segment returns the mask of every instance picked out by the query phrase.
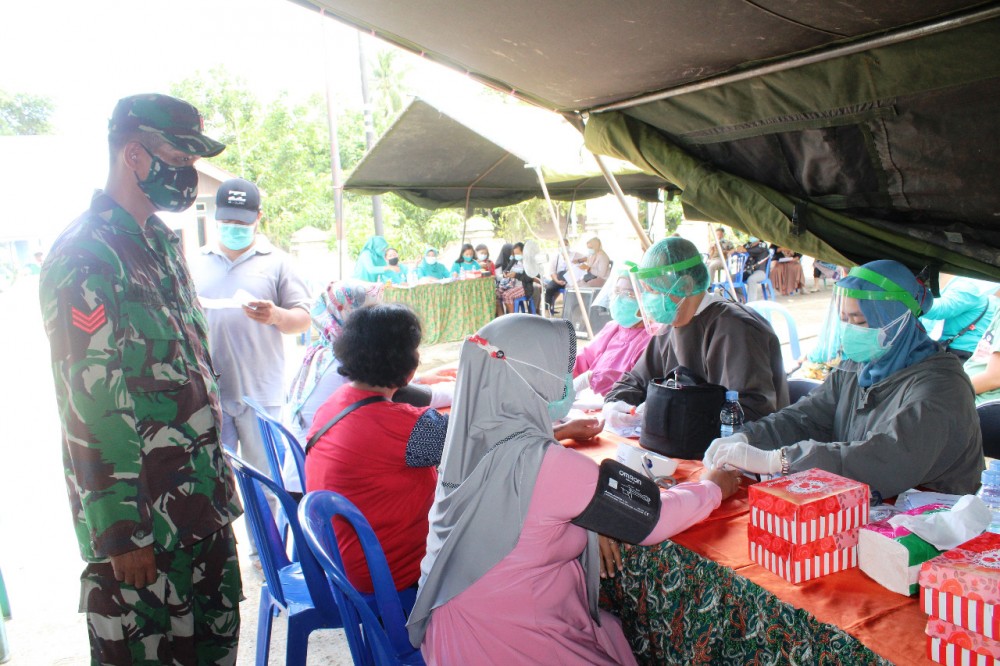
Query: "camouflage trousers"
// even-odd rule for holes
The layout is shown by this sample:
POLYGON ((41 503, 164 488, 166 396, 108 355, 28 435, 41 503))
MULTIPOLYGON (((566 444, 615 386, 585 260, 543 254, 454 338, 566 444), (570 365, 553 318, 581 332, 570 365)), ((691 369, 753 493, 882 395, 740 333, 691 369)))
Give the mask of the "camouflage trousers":
POLYGON ((240 629, 239 605, 242 589, 234 535, 229 525, 189 547, 156 554, 158 578, 140 590, 116 580, 110 563, 89 564, 82 575, 80 611, 86 613, 93 665, 133 666, 146 665, 230 665, 235 663, 240 629))

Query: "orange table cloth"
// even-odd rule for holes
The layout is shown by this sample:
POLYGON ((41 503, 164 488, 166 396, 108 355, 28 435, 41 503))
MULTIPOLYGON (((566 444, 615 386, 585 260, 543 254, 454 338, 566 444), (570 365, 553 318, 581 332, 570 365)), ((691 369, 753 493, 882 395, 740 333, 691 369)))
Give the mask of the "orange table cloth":
MULTIPOLYGON (((801 631, 814 639, 837 644, 839 632, 830 633, 825 629, 838 628, 875 654, 847 651, 854 663, 879 663, 878 657, 899 665, 928 664, 925 633, 926 617, 919 607, 918 600, 890 592, 855 568, 795 585, 750 561, 747 540, 749 509, 746 487, 747 483, 704 521, 657 547, 626 547, 623 558, 642 567, 658 566, 660 570, 651 578, 648 571, 626 569, 613 581, 605 581, 604 602, 622 601, 621 589, 628 584, 630 575, 643 578, 642 585, 646 586, 640 605, 650 606, 662 602, 662 596, 648 584, 653 580, 659 585, 665 562, 676 562, 676 566, 693 567, 699 564, 690 552, 732 570, 738 578, 752 581, 778 600, 806 612, 816 619, 788 617, 789 626, 781 626, 781 620, 764 629, 771 632, 801 631)), ((678 612, 670 627, 645 624, 641 614, 655 615, 646 608, 612 608, 623 618, 623 626, 641 664, 671 661, 655 643, 665 638, 654 634, 684 633, 684 622, 691 621, 678 612)), ((627 441, 608 432, 588 443, 565 443, 597 461, 614 456, 619 442, 627 441)), ((726 617, 719 595, 725 590, 709 590, 713 582, 706 580, 696 594, 704 594, 705 606, 695 613, 719 613, 718 623, 744 622, 745 618, 726 617)), ((687 663, 717 663, 726 658, 706 647, 699 653, 698 646, 685 646, 687 663)), ((701 462, 681 461, 675 476, 679 481, 696 480, 702 469, 701 462)), ((813 646, 812 663, 839 663, 828 646, 813 646)), ((835 645, 838 650, 855 649, 860 646, 835 645)), ((722 585, 728 573, 720 570, 722 585)), ((735 662, 746 657, 733 655, 735 662)))

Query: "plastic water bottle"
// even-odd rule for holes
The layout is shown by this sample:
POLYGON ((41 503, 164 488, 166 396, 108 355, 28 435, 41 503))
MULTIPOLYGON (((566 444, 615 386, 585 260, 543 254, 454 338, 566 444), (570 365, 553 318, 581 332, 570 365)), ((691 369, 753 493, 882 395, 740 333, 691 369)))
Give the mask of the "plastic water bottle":
MULTIPOLYGON (((739 396, 737 391, 729 391, 725 395, 726 401, 720 413, 720 423, 721 421, 720 434, 721 437, 728 437, 742 430, 745 417, 741 406, 738 400, 739 396)), ((1000 491, 1000 485, 997 490, 1000 491)))
POLYGON ((990 509, 993 515, 988 531, 996 533, 1000 533, 1000 460, 992 460, 989 467, 981 473, 981 487, 977 495, 990 509))

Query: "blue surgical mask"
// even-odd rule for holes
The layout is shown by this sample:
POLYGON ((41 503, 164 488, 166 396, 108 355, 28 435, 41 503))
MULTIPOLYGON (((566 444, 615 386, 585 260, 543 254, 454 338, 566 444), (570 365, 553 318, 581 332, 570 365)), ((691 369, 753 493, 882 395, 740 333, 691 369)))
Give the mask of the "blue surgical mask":
POLYGON ((523 255, 513 255, 513 259, 516 261, 522 261, 523 259, 523 255))
POLYGON ((254 239, 255 231, 255 225, 246 225, 231 223, 219 222, 220 242, 227 248, 234 251, 239 251, 245 249, 251 245, 254 239))
POLYGON ((473 256, 469 255, 464 255, 462 260, 466 263, 472 263, 474 259, 473 256))
POLYGON ((558 400, 547 403, 547 409, 549 416, 552 421, 557 421, 565 418, 571 409, 575 398, 575 389, 573 385, 573 378, 572 374, 567 374, 565 378, 564 397, 558 400))
POLYGON ((611 315, 615 322, 625 328, 630 328, 639 322, 641 318, 638 312, 639 306, 638 301, 634 298, 622 296, 617 296, 612 298, 610 305, 610 309, 611 315))
POLYGON ((841 327, 841 345, 844 358, 861 363, 867 363, 878 360, 888 351, 888 347, 883 346, 880 341, 881 328, 870 328, 842 322, 841 327))
POLYGON ((587 254, 592 256, 593 255, 597 252, 596 251, 594 248, 587 248, 587 254))

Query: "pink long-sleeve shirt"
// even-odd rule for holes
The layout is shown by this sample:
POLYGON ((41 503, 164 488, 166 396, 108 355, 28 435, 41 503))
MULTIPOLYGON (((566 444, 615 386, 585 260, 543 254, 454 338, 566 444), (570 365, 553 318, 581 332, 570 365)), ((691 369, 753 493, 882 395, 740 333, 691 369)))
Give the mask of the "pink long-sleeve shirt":
POLYGON ((624 372, 632 370, 645 350, 651 337, 643 326, 636 328, 624 328, 612 320, 606 324, 595 337, 593 341, 585 347, 577 355, 573 372, 574 378, 590 369, 591 375, 589 383, 592 390, 596 393, 603 395, 608 392, 624 372))
MULTIPOLYGON (((569 522, 581 513, 595 494, 599 468, 594 462, 576 451, 555 446, 546 451, 517 546, 499 563, 460 594, 433 611, 421 650, 428 664, 636 664, 635 659, 616 617, 601 610, 600 626, 589 615, 584 572, 578 560, 587 543, 587 531, 569 522)), ((662 506, 659 521, 642 545, 654 545, 706 518, 721 502, 721 490, 712 482, 685 483, 661 492, 662 506)))

